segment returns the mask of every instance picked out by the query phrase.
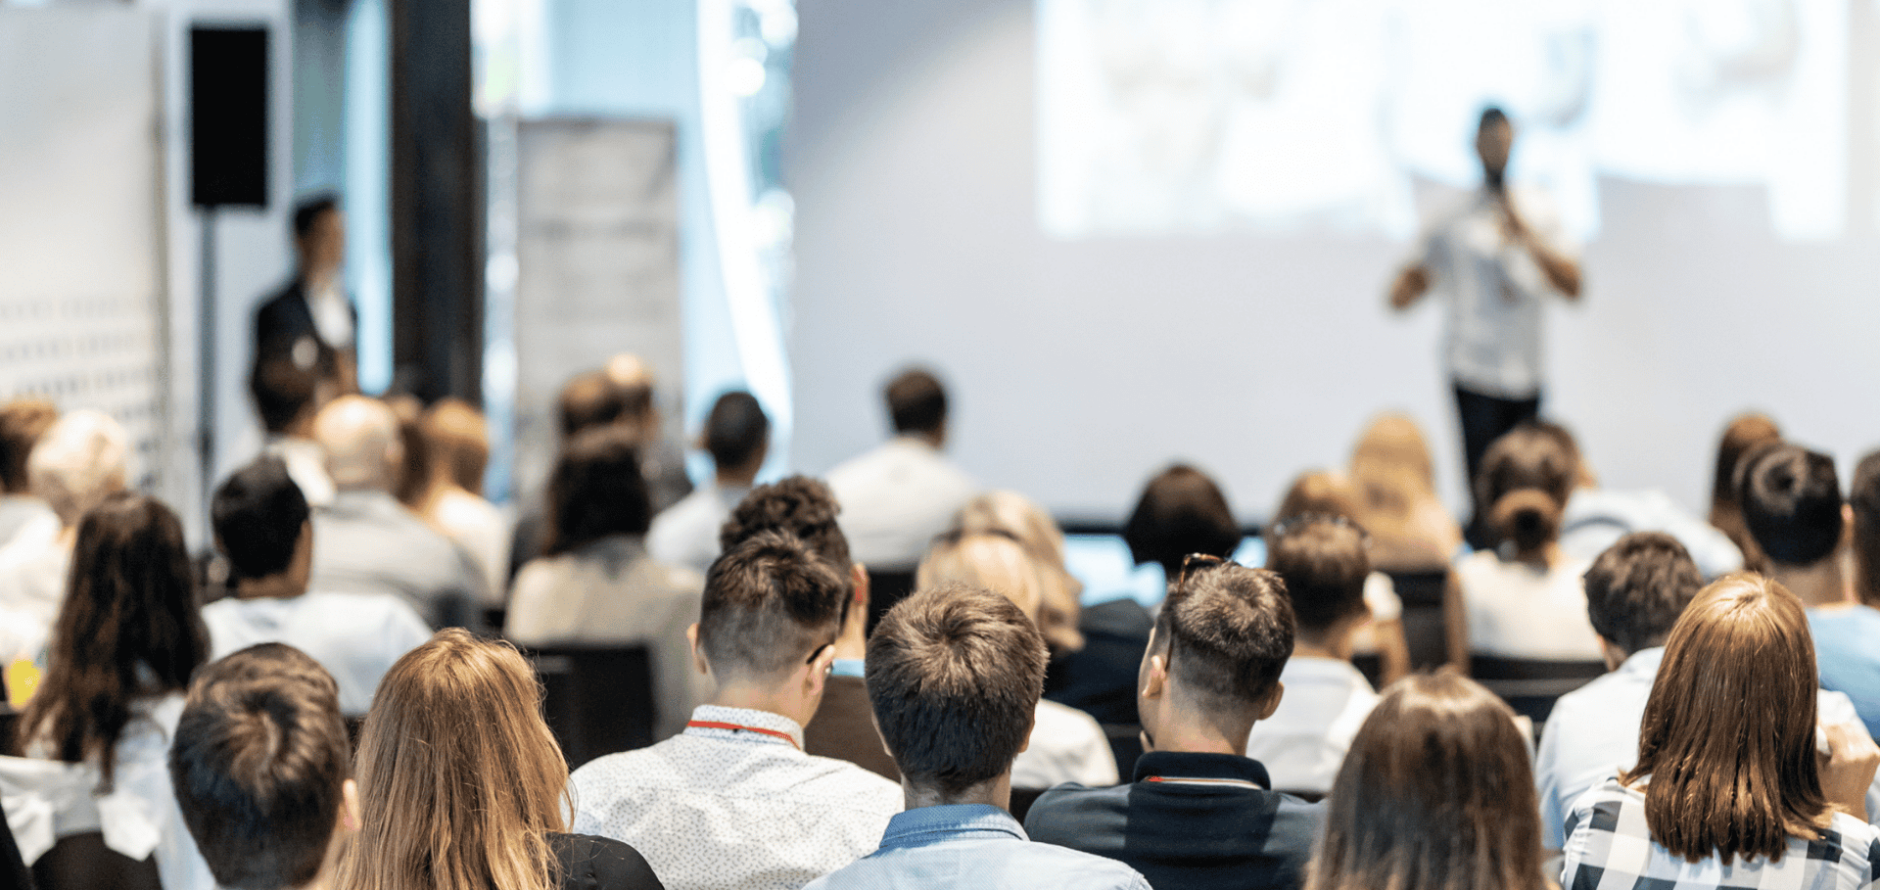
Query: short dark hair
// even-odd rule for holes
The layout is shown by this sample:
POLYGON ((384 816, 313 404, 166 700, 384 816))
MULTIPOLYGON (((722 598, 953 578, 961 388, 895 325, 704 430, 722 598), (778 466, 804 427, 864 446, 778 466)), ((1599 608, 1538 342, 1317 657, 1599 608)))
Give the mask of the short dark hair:
POLYGON ((283 432, 316 402, 320 383, 332 375, 330 349, 317 348, 315 361, 303 366, 287 353, 258 356, 249 377, 249 390, 264 428, 273 433, 283 432))
POLYGON ((29 489, 27 462, 33 448, 40 438, 58 419, 58 410, 52 403, 39 399, 23 398, 10 401, 0 407, 0 491, 22 493, 29 489))
POLYGON ((1703 586, 1703 579, 1687 549, 1674 537, 1657 531, 1627 534, 1601 553, 1583 576, 1590 624, 1603 639, 1630 654, 1654 646, 1661 646, 1682 613, 1703 586))
POLYGON ((642 535, 649 529, 652 511, 649 491, 641 470, 637 440, 628 430, 601 426, 580 432, 566 445, 552 472, 548 488, 549 511, 546 555, 559 555, 613 534, 642 535))
POLYGON ((868 641, 866 686, 881 735, 906 782, 950 797, 994 779, 1009 770, 1029 737, 1042 689, 1048 656, 1044 639, 1031 620, 1010 599, 986 589, 962 585, 945 585, 915 592, 888 611, 868 641))
POLYGON ((1489 526, 1499 540, 1511 541, 1519 551, 1531 551, 1558 537, 1565 505, 1577 481, 1580 468, 1580 453, 1571 435, 1562 426, 1542 421, 1525 421, 1490 444, 1472 481, 1478 511, 1488 519, 1489 526))
POLYGON ((1221 490, 1211 478, 1192 466, 1177 463, 1162 471, 1147 483, 1121 534, 1136 565, 1153 562, 1162 565, 1169 580, 1174 580, 1183 559, 1189 554, 1202 553, 1224 557, 1231 555, 1240 544, 1242 533, 1221 490))
POLYGON ((734 391, 720 395, 707 418, 704 440, 705 446, 717 468, 722 470, 742 466, 750 461, 765 443, 769 430, 769 421, 757 399, 748 392, 734 391))
POLYGON ((1158 618, 1152 644, 1157 649, 1167 646, 1170 675, 1209 704, 1224 710, 1238 710, 1259 703, 1271 692, 1293 650, 1296 622, 1281 576, 1269 570, 1226 564, 1189 572, 1185 582, 1172 585, 1158 618))
POLYGON ((582 431, 615 423, 629 414, 624 390, 612 381, 604 371, 595 370, 578 374, 566 382, 557 397, 557 416, 559 429, 564 439, 570 439, 582 431))
POLYGON ((247 648, 202 668, 193 684, 169 753, 169 768, 176 800, 190 834, 219 886, 244 890, 266 890, 307 885, 319 875, 343 801, 343 784, 350 774, 350 746, 334 680, 317 662, 299 650, 277 642, 247 648))
POLYGON ((794 535, 769 530, 757 534, 723 553, 710 567, 701 599, 698 644, 717 673, 760 678, 774 676, 802 663, 805 658, 836 640, 849 593, 848 579, 794 535))
POLYGON ((279 456, 265 455, 229 476, 215 491, 210 508, 215 539, 239 577, 253 579, 271 576, 289 568, 303 527, 310 517, 310 507, 279 456))
POLYGON ((947 397, 941 381, 930 371, 918 367, 902 371, 896 375, 885 388, 884 394, 895 431, 900 434, 937 432, 945 424, 947 413, 947 397))
POLYGON ((1491 104, 1483 107, 1480 113, 1478 124, 1478 131, 1496 125, 1505 125, 1510 123, 1510 119, 1503 109, 1496 105, 1491 104))
POLYGON ((850 546, 837 520, 839 505, 828 486, 818 479, 797 475, 754 489, 733 510, 719 531, 721 551, 728 551, 749 538, 766 531, 782 531, 796 537, 845 576, 851 564, 850 546))
POLYGON ((1869 605, 1880 605, 1880 450, 1864 456, 1855 469, 1848 498, 1854 517, 1854 552, 1857 568, 1856 574, 1861 601, 1869 605))
POLYGON ((296 204, 292 214, 292 225, 294 238, 298 241, 307 237, 322 214, 339 210, 339 203, 336 195, 330 192, 320 192, 306 198, 296 204))
POLYGON ((1305 514, 1287 525, 1283 534, 1270 535, 1266 567, 1280 576, 1299 629, 1311 633, 1322 633, 1341 621, 1365 611, 1364 589, 1370 570, 1362 533, 1354 525, 1342 524, 1323 514, 1305 514))
POLYGON ((1833 458, 1791 443, 1756 451, 1744 468, 1740 498, 1747 530, 1774 564, 1790 566, 1810 566, 1832 555, 1843 532, 1842 498, 1833 458))

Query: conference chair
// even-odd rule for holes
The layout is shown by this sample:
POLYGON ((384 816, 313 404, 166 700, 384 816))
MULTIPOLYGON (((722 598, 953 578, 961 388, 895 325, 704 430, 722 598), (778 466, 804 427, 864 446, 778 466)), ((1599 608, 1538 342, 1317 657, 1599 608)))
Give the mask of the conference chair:
POLYGON ((656 717, 650 656, 646 645, 630 645, 555 645, 525 649, 544 687, 544 717, 561 747, 571 771, 599 756, 652 745, 656 717))
POLYGON ((1432 669, 1447 663, 1448 658, 1444 603, 1444 592, 1450 576, 1446 570, 1437 571, 1387 572, 1402 603, 1402 621, 1412 671, 1432 669))
POLYGON ((1529 659, 1474 655, 1470 659, 1471 676, 1486 688, 1500 697, 1518 714, 1529 718, 1535 723, 1536 737, 1560 696, 1579 688, 1608 671, 1603 661, 1529 659))

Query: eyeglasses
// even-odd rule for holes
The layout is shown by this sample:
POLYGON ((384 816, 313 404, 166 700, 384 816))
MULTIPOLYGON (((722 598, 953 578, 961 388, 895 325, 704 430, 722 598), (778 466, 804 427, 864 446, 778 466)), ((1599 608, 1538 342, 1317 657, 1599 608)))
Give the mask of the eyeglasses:
POLYGON ((1344 515, 1327 513, 1303 513, 1271 526, 1266 533, 1270 539, 1278 540, 1312 525, 1328 525, 1353 531, 1359 536, 1361 546, 1368 547, 1371 541, 1369 534, 1359 525, 1344 515))
POLYGON ((1193 553, 1184 557, 1175 585, 1175 590, 1185 590, 1187 582, 1191 575, 1229 565, 1236 566, 1240 565, 1231 559, 1212 554, 1202 553, 1193 553))

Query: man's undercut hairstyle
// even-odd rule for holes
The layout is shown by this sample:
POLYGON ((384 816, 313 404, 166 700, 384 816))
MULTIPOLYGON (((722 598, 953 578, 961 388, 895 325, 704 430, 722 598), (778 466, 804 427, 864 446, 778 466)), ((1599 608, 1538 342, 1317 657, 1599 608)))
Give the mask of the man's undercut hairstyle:
POLYGON ((849 544, 837 521, 840 506, 828 486, 818 479, 797 475, 754 489, 734 509, 720 529, 720 546, 724 553, 762 532, 782 532, 790 534, 826 560, 846 579, 852 561, 849 544))
POLYGON ((1267 568, 1280 576, 1299 631, 1311 634, 1323 634, 1341 621, 1365 613, 1363 592, 1370 569, 1362 532, 1350 524, 1311 514, 1293 520, 1282 534, 1273 535, 1268 547, 1267 568))
POLYGON ((836 639, 844 616, 850 589, 847 577, 793 534, 766 530, 729 549, 709 567, 702 600, 697 642, 717 676, 735 675, 753 679, 775 678, 802 664, 836 639))
POLYGON ((931 372, 919 367, 902 371, 885 388, 885 397, 895 432, 902 435, 937 432, 944 426, 947 415, 947 397, 941 381, 931 372))
POLYGON ((310 517, 310 509, 302 491, 291 478, 282 459, 267 454, 231 475, 214 493, 211 508, 213 533, 239 578, 256 579, 286 571, 292 561, 303 527, 310 517))
POLYGON ((559 429, 564 440, 571 439, 582 431, 615 423, 627 415, 627 407, 622 389, 612 381, 604 371, 596 370, 576 375, 564 385, 557 398, 557 413, 559 429))
POLYGON ((1190 571, 1184 583, 1173 584, 1157 621, 1153 646, 1166 649, 1168 669, 1172 678, 1212 708, 1245 710, 1263 701, 1272 691, 1294 647, 1295 617, 1281 577, 1273 571, 1230 564, 1190 571))
POLYGON ((58 410, 51 402, 27 398, 12 400, 0 406, 0 493, 24 494, 29 488, 27 461, 33 447, 58 418, 58 410))
POLYGON ((1241 543, 1242 533, 1220 488, 1209 476, 1192 466, 1177 463, 1160 472, 1147 483, 1121 534, 1136 564, 1156 563, 1162 566, 1169 581, 1175 580, 1185 556, 1200 553, 1229 557, 1241 543))
POLYGON ((868 641, 866 686, 881 735, 907 784, 951 798, 1007 773, 1029 737, 1042 688, 1048 656, 1044 639, 1031 620, 1004 595, 959 584, 918 591, 888 611, 868 641))
POLYGON ((1487 105, 1481 110, 1478 125, 1478 131, 1487 129, 1492 126, 1499 125, 1511 125, 1510 119, 1503 109, 1495 105, 1487 105))
POLYGON ((297 242, 306 240, 321 216, 328 212, 336 212, 339 208, 337 197, 329 192, 322 192, 311 196, 296 204, 292 216, 293 235, 297 242))
POLYGON ((1843 533, 1843 502, 1833 459, 1827 455, 1787 443, 1756 452, 1744 469, 1740 499, 1747 528, 1769 559, 1777 565, 1799 567, 1812 565, 1832 555, 1843 533))
POLYGON ((769 430, 769 421, 757 399, 748 392, 734 390, 719 397, 707 418, 704 440, 705 447, 719 471, 738 468, 747 465, 766 443, 769 430))
POLYGON ((1602 553, 1583 576, 1590 624, 1603 639, 1629 654, 1662 645, 1682 613, 1703 586, 1703 578, 1688 551, 1676 538, 1658 531, 1627 534, 1602 553))
POLYGON ((169 768, 176 800, 188 829, 218 885, 236 890, 273 890, 306 886, 318 877, 343 804, 343 784, 351 774, 349 737, 339 710, 336 682, 319 664, 300 650, 276 642, 246 648, 203 668, 194 680, 169 752, 169 768))

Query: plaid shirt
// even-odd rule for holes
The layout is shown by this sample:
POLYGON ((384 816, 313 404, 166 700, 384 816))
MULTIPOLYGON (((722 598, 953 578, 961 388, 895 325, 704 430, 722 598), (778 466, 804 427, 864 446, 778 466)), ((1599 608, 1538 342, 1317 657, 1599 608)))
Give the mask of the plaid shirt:
POLYGON ((1580 797, 1571 807, 1566 824, 1565 869, 1560 883, 1563 890, 1700 890, 1876 890, 1880 885, 1880 830, 1838 811, 1821 841, 1790 838, 1788 850, 1778 863, 1758 858, 1739 857, 1729 866, 1715 856, 1691 864, 1650 839, 1643 794, 1611 778, 1580 797))

